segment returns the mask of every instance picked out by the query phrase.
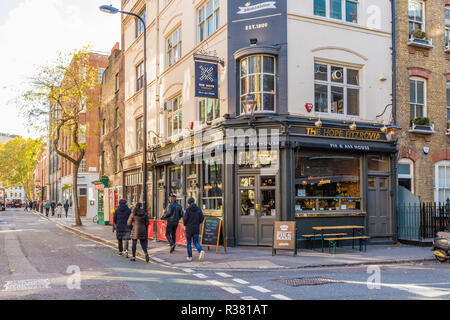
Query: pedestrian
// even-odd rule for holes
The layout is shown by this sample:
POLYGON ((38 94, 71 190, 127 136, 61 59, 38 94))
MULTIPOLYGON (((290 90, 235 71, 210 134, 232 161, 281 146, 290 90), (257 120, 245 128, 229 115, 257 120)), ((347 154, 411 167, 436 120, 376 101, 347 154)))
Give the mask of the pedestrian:
POLYGON ((52 216, 56 215, 55 214, 56 203, 53 201, 51 203, 51 208, 52 216))
POLYGON ((148 253, 148 229, 149 221, 147 213, 142 207, 142 203, 138 203, 135 208, 133 212, 128 219, 128 224, 131 228, 132 250, 133 258, 132 256, 131 261, 135 261, 137 245, 137 241, 139 240, 142 248, 145 254, 146 262, 148 263, 150 259, 148 253))
POLYGON ((169 242, 170 246, 170 253, 174 252, 176 245, 176 232, 179 224, 179 220, 183 217, 182 208, 176 201, 176 196, 172 194, 169 197, 170 203, 166 213, 162 218, 163 220, 167 220, 166 231, 166 237, 169 242))
POLYGON ((68 216, 69 205, 69 201, 67 199, 64 205, 65 214, 66 220, 68 216))
POLYGON ((29 211, 27 210, 28 208, 28 203, 26 199, 25 202, 24 211, 29 211))
POLYGON ((188 198, 188 206, 183 217, 183 221, 186 229, 187 251, 188 255, 187 260, 192 262, 192 252, 191 241, 193 242, 199 253, 199 261, 204 260, 205 253, 199 243, 200 225, 204 221, 204 216, 202 211, 195 203, 195 198, 188 198))
POLYGON ((57 218, 61 218, 62 216, 62 212, 63 208, 61 203, 59 202, 58 201, 56 208, 57 218))
POLYGON ((45 204, 45 212, 47 218, 49 214, 50 206, 51 206, 49 201, 47 200, 45 204))
POLYGON ((116 233, 116 237, 118 241, 119 256, 123 255, 124 243, 125 241, 125 258, 128 258, 129 241, 131 238, 131 230, 128 225, 128 220, 131 214, 131 210, 127 205, 127 200, 121 199, 118 207, 115 211, 113 215, 113 222, 115 227, 116 233))

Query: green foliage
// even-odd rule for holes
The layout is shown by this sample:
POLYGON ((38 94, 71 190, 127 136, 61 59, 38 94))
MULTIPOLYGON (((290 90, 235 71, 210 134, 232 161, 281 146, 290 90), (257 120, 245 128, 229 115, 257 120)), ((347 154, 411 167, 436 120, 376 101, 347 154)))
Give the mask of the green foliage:
POLYGON ((427 117, 417 117, 412 120, 413 123, 417 125, 429 125, 430 123, 430 119, 427 117))
POLYGON ((34 185, 34 172, 43 148, 43 141, 30 139, 26 140, 21 137, 17 137, 4 144, 0 144, 0 183, 7 188, 19 186, 22 186, 27 194, 30 201, 33 193, 34 185))
POLYGON ((412 33, 413 37, 417 39, 425 39, 426 37, 426 33, 420 29, 415 29, 412 33))

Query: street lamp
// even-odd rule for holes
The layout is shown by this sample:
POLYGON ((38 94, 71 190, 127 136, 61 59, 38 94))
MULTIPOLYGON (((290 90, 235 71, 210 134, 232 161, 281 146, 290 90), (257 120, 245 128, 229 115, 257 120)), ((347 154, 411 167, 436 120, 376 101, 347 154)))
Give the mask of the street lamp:
POLYGON ((103 5, 98 8, 102 11, 109 14, 115 14, 120 13, 133 16, 137 18, 143 25, 144 34, 143 38, 144 44, 144 59, 143 63, 144 67, 144 73, 143 77, 144 82, 143 89, 144 87, 143 98, 143 108, 144 112, 143 116, 144 120, 143 127, 144 134, 143 135, 143 183, 143 208, 147 213, 147 178, 148 174, 147 169, 147 69, 146 65, 147 59, 147 48, 146 50, 147 43, 146 28, 146 24, 145 20, 138 15, 131 12, 122 11, 110 5, 103 5))
POLYGON ((242 103, 244 107, 244 111, 248 114, 250 114, 250 117, 249 126, 253 128, 254 126, 254 122, 253 124, 254 118, 254 113, 257 106, 257 102, 254 98, 254 95, 252 94, 247 94, 243 100, 242 99, 242 103))

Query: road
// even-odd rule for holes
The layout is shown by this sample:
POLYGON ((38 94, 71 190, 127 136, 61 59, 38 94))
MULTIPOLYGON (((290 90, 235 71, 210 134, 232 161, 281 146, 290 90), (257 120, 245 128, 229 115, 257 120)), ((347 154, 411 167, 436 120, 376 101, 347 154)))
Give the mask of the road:
POLYGON ((81 237, 61 229, 53 222, 33 214, 11 209, 0 214, 0 299, 67 300, 209 300, 316 300, 339 299, 348 300, 405 299, 450 299, 450 264, 434 262, 425 263, 363 267, 323 268, 280 271, 237 272, 199 271, 192 269, 177 269, 155 263, 148 264, 141 260, 133 262, 117 255, 117 250, 81 237))

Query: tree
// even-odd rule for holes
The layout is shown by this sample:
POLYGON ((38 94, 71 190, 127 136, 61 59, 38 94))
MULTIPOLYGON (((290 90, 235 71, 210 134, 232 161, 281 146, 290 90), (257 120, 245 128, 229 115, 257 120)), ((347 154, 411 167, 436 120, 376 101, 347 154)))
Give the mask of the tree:
POLYGON ((0 144, 0 183, 7 188, 19 186, 23 187, 27 196, 28 200, 32 200, 32 198, 34 187, 34 172, 42 151, 43 141, 39 139, 39 140, 28 139, 26 140, 21 137, 17 137, 9 141, 5 144, 0 144))
POLYGON ((78 169, 85 155, 87 144, 85 138, 87 127, 81 124, 80 119, 87 110, 99 108, 99 101, 93 98, 95 91, 99 89, 98 70, 90 62, 90 54, 87 47, 67 55, 59 53, 54 63, 39 68, 32 82, 32 88, 23 93, 20 98, 21 108, 31 127, 47 135, 47 139, 52 148, 58 155, 72 163, 74 212, 77 226, 82 225, 79 213, 78 196, 77 188, 78 169))

